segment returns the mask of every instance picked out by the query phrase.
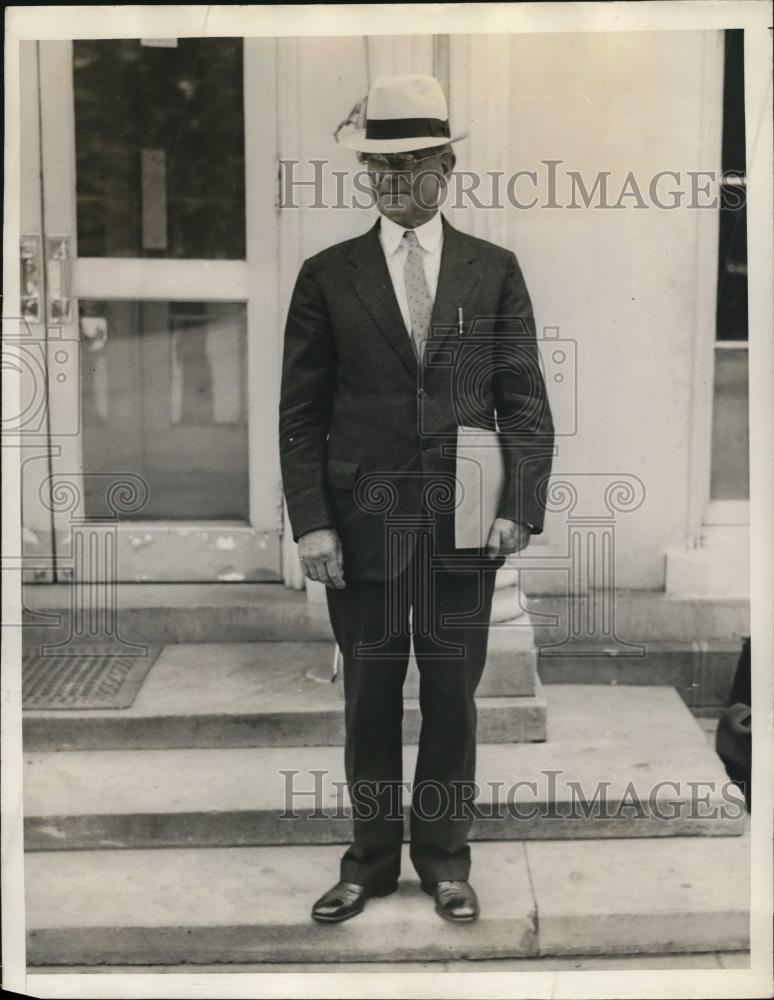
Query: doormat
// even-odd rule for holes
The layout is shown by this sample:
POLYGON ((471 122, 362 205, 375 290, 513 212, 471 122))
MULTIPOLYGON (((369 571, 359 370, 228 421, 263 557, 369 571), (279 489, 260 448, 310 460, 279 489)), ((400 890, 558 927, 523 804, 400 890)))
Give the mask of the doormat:
POLYGON ((144 656, 127 656, 106 647, 85 647, 80 650, 70 650, 67 655, 42 655, 36 651, 22 655, 22 708, 29 709, 67 710, 92 709, 125 709, 131 707, 147 675, 161 651, 162 646, 149 646, 144 656))

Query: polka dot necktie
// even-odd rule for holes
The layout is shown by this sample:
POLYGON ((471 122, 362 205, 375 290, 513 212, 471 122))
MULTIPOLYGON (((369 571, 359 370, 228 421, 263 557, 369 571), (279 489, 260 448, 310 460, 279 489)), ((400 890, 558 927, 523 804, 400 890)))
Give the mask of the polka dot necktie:
POLYGON ((426 277, 420 248, 415 232, 408 230, 402 236, 409 248, 404 266, 404 279, 411 323, 411 336, 418 359, 422 360, 426 340, 428 336, 433 303, 426 277))

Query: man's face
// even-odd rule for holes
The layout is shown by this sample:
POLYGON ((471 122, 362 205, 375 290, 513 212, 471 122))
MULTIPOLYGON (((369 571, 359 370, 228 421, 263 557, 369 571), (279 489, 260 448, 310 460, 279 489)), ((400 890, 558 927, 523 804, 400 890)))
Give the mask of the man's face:
POLYGON ((423 224, 435 215, 445 190, 446 178, 451 171, 454 157, 446 147, 438 149, 426 149, 396 154, 367 154, 365 160, 380 212, 398 224, 410 228, 423 224))

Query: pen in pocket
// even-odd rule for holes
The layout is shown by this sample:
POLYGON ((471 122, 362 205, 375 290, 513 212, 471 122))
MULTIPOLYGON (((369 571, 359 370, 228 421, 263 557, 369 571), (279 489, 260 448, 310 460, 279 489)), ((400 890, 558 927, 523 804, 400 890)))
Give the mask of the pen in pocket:
POLYGON ((332 667, 332 672, 330 678, 331 682, 335 682, 339 672, 340 650, 338 644, 335 644, 332 667))

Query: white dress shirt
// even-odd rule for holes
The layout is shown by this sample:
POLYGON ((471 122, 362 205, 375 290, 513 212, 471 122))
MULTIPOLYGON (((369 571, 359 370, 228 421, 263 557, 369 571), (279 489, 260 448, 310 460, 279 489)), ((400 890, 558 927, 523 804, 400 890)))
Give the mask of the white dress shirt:
MULTIPOLYGON (((382 214, 379 231, 379 237, 392 283, 407 332, 410 336, 411 324, 408 301, 405 290, 404 268, 408 251, 408 246, 402 235, 407 230, 382 214)), ((424 269, 431 297, 435 299, 440 268, 443 240, 443 229, 441 214, 437 212, 430 220, 422 225, 413 229, 422 253, 424 269)))

